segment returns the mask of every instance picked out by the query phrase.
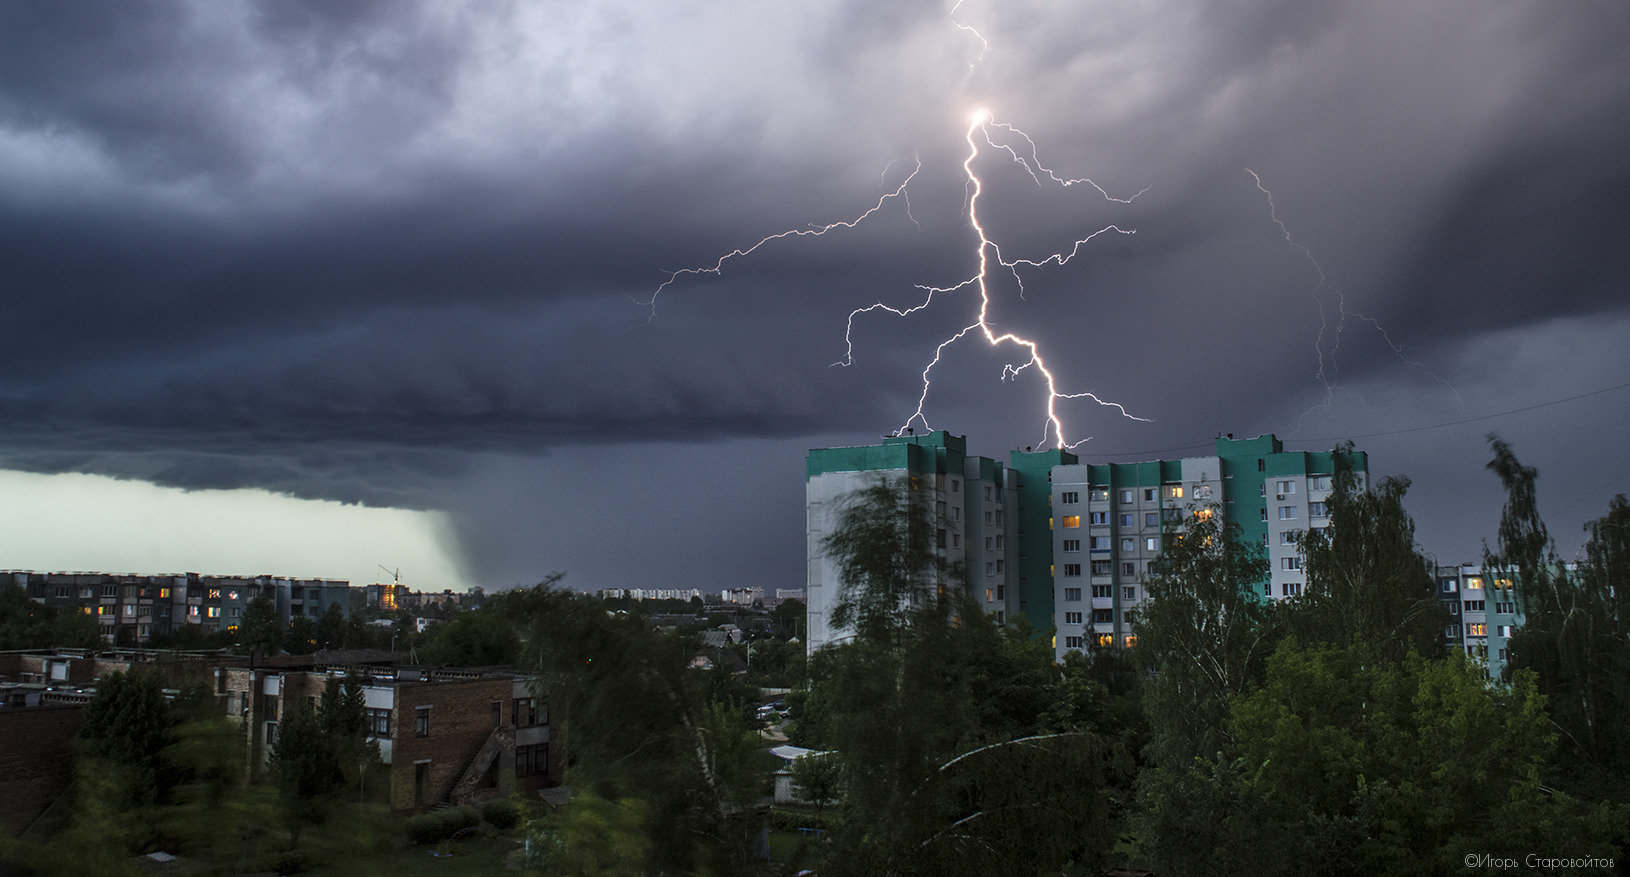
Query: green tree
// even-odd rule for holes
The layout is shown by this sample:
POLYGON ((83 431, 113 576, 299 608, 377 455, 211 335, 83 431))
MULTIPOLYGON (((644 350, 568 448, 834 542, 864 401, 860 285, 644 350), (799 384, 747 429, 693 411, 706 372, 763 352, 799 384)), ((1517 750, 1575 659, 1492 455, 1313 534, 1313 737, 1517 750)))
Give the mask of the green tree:
POLYGON ((1585 525, 1589 535, 1578 571, 1570 573, 1557 562, 1552 542, 1538 513, 1535 498, 1536 471, 1519 463, 1509 445, 1491 436, 1494 458, 1488 466, 1500 477, 1508 493, 1499 531, 1499 553, 1485 558, 1486 578, 1494 588, 1513 587, 1524 618, 1510 645, 1509 671, 1533 670, 1560 732, 1562 760, 1572 786, 1594 797, 1630 800, 1624 790, 1630 778, 1630 508, 1621 494, 1613 499, 1606 515, 1585 525))
POLYGON ((850 495, 838 515, 833 531, 823 540, 824 552, 835 560, 839 581, 838 598, 830 612, 833 628, 854 630, 858 639, 872 642, 899 641, 913 622, 914 613, 936 596, 943 596, 950 572, 935 553, 937 527, 929 512, 929 499, 900 479, 880 478, 850 495))
POLYGON ((317 625, 310 617, 302 614, 294 616, 291 620, 284 642, 284 648, 290 655, 302 655, 311 654, 317 647, 317 625))
POLYGON ((238 637, 242 647, 252 656, 267 656, 278 652, 284 637, 284 629, 278 615, 275 603, 271 597, 262 594, 250 601, 246 607, 238 628, 238 637))
MULTIPOLYGON (((753 734, 747 724, 748 693, 728 674, 687 668, 700 643, 693 638, 656 633, 635 616, 607 613, 602 601, 557 589, 558 575, 533 588, 512 591, 492 600, 492 609, 523 624, 525 645, 521 665, 536 673, 535 693, 549 702, 551 723, 569 742, 568 783, 618 807, 621 813, 644 813, 642 828, 647 871, 740 871, 750 867, 754 824, 749 817, 766 777, 753 759, 753 734)), ((588 841, 570 836, 571 824, 562 827, 568 847, 588 841)))
POLYGON ((1378 660, 1398 662, 1412 651, 1429 656, 1443 652, 1442 629, 1447 620, 1437 601, 1431 562, 1421 555, 1415 541, 1413 520, 1404 509, 1402 501, 1410 483, 1407 478, 1383 478, 1373 490, 1362 489, 1350 468, 1338 468, 1333 489, 1328 499, 1329 525, 1304 532, 1301 542, 1307 579, 1304 594, 1283 604, 1288 629, 1305 643, 1360 644, 1378 660))
POLYGON ((152 668, 135 668, 130 671, 106 674, 97 681, 95 694, 84 708, 80 734, 85 757, 104 763, 110 773, 119 780, 120 800, 136 805, 151 805, 160 801, 170 779, 161 758, 172 719, 163 691, 163 677, 152 668))
POLYGON ((1261 681, 1266 659, 1276 641, 1268 604, 1259 596, 1260 583, 1268 579, 1268 569, 1260 546, 1242 544, 1236 524, 1224 523, 1214 507, 1195 510, 1177 532, 1169 534, 1160 556, 1158 570, 1145 578, 1146 602, 1133 613, 1132 628, 1138 639, 1134 654, 1143 662, 1150 677, 1144 688, 1144 701, 1152 734, 1149 755, 1156 766, 1183 769, 1194 757, 1211 758, 1225 742, 1229 699, 1261 681))
POLYGON ((513 663, 519 657, 521 644, 513 622, 498 610, 486 609, 460 613, 456 618, 438 626, 424 653, 429 663, 462 667, 504 665, 513 663))

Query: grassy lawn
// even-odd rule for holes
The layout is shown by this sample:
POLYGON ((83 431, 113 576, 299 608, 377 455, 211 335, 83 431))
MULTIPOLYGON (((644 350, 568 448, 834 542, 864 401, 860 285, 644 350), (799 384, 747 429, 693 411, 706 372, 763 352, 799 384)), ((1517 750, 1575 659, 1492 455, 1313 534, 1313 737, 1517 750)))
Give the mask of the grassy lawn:
POLYGON ((409 877, 420 875, 510 875, 521 873, 505 868, 506 856, 522 847, 515 837, 507 835, 489 838, 476 833, 457 840, 437 845, 404 847, 367 855, 331 859, 306 873, 320 877, 339 877, 343 875, 387 875, 409 877))

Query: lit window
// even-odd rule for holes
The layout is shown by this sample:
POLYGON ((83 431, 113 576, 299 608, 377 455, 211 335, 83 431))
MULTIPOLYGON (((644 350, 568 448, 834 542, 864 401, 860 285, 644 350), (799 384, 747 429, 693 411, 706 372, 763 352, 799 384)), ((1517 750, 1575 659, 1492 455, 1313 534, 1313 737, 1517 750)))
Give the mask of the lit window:
POLYGON ((1113 646, 1114 640, 1112 634, 1099 634, 1094 638, 1097 646, 1105 648, 1113 646))
POLYGON ((1061 526, 1065 528, 1079 528, 1081 519, 1079 515, 1069 515, 1061 517, 1061 526))
POLYGON ((216 618, 220 617, 220 607, 216 606, 206 607, 206 616, 210 618, 216 618))
POLYGON ((1160 537, 1146 537, 1145 542, 1145 548, 1149 551, 1158 551, 1160 548, 1160 537))
POLYGON ((1466 625, 1466 636, 1482 637, 1486 636, 1486 624, 1482 623, 1472 623, 1466 625))
POLYGON ((1136 647, 1137 639, 1136 635, 1128 635, 1123 638, 1124 646, 1128 648, 1136 647))

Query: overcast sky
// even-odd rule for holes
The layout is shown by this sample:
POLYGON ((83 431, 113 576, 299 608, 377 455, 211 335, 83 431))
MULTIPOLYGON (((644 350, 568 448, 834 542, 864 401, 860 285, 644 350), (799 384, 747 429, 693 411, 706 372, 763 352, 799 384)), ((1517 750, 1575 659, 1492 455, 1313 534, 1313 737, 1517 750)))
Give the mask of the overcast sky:
MULTIPOLYGON (((1540 475, 1542 509, 1565 556, 1630 478, 1622 441, 1630 421, 1630 9, 1618 2, 984 2, 671 2, 121 2, 0 6, 0 468, 39 475, 99 475, 190 493, 78 478, 1 478, 7 507, 102 506, 66 528, 57 515, 10 515, 0 566, 319 575, 373 581, 384 563, 415 587, 510 586, 562 570, 575 587, 800 587, 804 576, 803 457, 809 447, 872 443, 911 418, 937 345, 978 319, 979 295, 967 286, 904 318, 877 310, 855 318, 846 368, 848 313, 877 301, 903 310, 978 273, 969 173, 979 180, 979 224, 1008 261, 1072 251, 1068 263, 991 272, 989 324, 1036 341, 1062 393, 1092 392, 1137 417, 1083 398, 1057 402, 1066 438, 1089 463, 1203 454, 1216 434, 1277 433, 1291 449, 1325 449, 1349 437, 1369 453, 1373 474, 1408 474, 1420 541, 1443 561, 1475 560, 1502 503, 1483 435, 1498 431, 1540 475), (184 507, 228 525, 156 529, 146 522, 184 507), (856 219, 858 225, 775 240, 721 262, 769 235, 856 219), (166 550, 97 553, 136 534, 166 550), (424 513, 383 518, 312 499, 424 513), (315 554, 314 545, 355 534, 352 554, 315 554)), ((948 428, 988 457, 1048 443, 1045 385, 1015 345, 990 346, 976 332, 945 348, 917 427, 948 428)))

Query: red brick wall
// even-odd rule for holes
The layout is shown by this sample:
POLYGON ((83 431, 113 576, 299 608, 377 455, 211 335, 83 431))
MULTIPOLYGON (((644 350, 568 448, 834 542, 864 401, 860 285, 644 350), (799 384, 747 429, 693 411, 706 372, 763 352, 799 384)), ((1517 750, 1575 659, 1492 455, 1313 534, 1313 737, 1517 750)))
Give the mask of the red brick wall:
POLYGON ((481 747, 493 731, 491 703, 501 703, 501 721, 506 724, 510 721, 511 681, 507 678, 425 683, 402 683, 397 688, 392 730, 391 803, 394 810, 414 809, 415 762, 430 759, 429 775, 423 804, 427 807, 440 801, 448 793, 469 760, 481 747), (416 735, 416 707, 431 705, 430 732, 428 738, 416 735))
POLYGON ((0 826, 12 833, 21 832, 70 786, 73 774, 70 744, 82 724, 82 706, 72 705, 0 710, 0 826))

